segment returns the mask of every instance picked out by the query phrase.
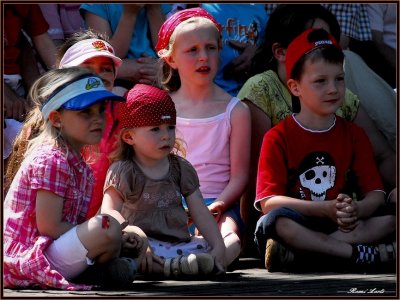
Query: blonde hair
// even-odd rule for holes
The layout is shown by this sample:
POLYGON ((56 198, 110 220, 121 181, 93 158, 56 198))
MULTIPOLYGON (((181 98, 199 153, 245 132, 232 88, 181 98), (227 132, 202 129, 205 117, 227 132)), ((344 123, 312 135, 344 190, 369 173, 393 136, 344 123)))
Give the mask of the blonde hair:
POLYGON ((202 17, 193 17, 184 21, 177 26, 171 36, 167 47, 158 51, 158 55, 160 58, 160 65, 158 75, 159 81, 158 85, 160 86, 169 92, 175 91, 179 89, 181 85, 181 81, 177 70, 173 69, 165 60, 172 55, 174 51, 175 40, 177 36, 184 27, 189 24, 200 25, 198 26, 211 24, 214 29, 215 27, 215 34, 218 44, 218 48, 221 49, 222 47, 222 42, 220 34, 216 25, 210 20, 206 18, 202 17))
MULTIPOLYGON (((109 158, 111 162, 115 161, 124 160, 131 160, 134 156, 135 154, 133 146, 128 144, 127 143, 123 141, 122 136, 125 130, 130 129, 128 128, 127 128, 120 130, 119 137, 117 138, 115 150, 110 154, 109 158)), ((174 147, 171 153, 184 157, 186 156, 186 151, 185 144, 182 139, 176 138, 175 141, 174 147)))
POLYGON ((5 179, 5 191, 7 191, 23 160, 37 147, 43 144, 60 147, 64 148, 67 152, 68 146, 66 142, 62 137, 60 129, 52 126, 49 120, 44 118, 41 112, 41 108, 51 95, 57 91, 60 87, 77 78, 83 75, 89 74, 93 74, 89 69, 78 67, 73 67, 64 69, 54 69, 47 72, 34 82, 30 90, 29 97, 35 105, 29 113, 23 126, 13 145, 13 151, 8 162, 5 179))

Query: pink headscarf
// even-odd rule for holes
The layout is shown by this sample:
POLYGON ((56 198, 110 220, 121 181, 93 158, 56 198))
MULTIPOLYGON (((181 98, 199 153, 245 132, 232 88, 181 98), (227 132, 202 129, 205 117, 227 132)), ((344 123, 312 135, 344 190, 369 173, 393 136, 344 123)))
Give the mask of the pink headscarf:
POLYGON ((171 36, 178 25, 184 21, 194 17, 201 17, 206 18, 213 22, 216 26, 219 32, 221 32, 221 26, 208 12, 201 8, 197 7, 198 8, 185 9, 178 12, 170 16, 163 24, 159 31, 158 37, 158 41, 156 47, 157 52, 167 47, 171 36))

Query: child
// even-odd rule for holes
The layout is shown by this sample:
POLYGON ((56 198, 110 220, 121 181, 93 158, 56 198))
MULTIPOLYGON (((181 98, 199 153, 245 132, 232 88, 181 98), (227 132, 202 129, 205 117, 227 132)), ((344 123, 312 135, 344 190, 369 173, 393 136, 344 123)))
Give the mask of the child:
POLYGON ((250 116, 247 106, 237 99, 232 97, 213 82, 218 69, 219 53, 221 47, 220 34, 220 26, 211 15, 201 8, 193 8, 180 11, 171 16, 163 25, 160 30, 158 43, 156 48, 163 62, 163 72, 162 82, 165 88, 171 92, 171 96, 177 108, 177 135, 187 144, 187 158, 197 171, 200 182, 200 190, 205 198, 205 202, 211 212, 216 214, 215 218, 222 234, 226 248, 226 259, 229 266, 240 254, 241 246, 240 236, 243 228, 238 201, 244 191, 248 178, 248 174, 250 138, 250 116))
POLYGON ((225 268, 224 258, 225 252, 223 241, 213 218, 203 203, 196 172, 190 164, 184 159, 171 153, 176 144, 175 135, 176 112, 174 104, 167 93, 157 88, 142 84, 138 84, 128 92, 126 105, 120 117, 121 129, 119 145, 112 159, 114 161, 109 168, 104 188, 104 195, 101 212, 114 215, 121 222, 127 221, 131 225, 139 226, 148 237, 150 246, 146 259, 141 268, 142 272, 159 274, 168 277, 180 277, 180 274, 189 275, 208 274, 213 271, 215 257, 215 266, 218 272, 224 272, 225 268), (190 238, 187 226, 188 219, 181 202, 182 196, 186 197, 193 220, 206 239, 198 238, 190 238))
MULTIPOLYGON (((114 49, 110 44, 107 37, 91 30, 76 33, 63 44, 59 51, 59 68, 65 68, 73 66, 82 66, 90 69, 101 77, 107 89, 122 96, 124 93, 114 86, 118 71, 122 65, 122 60, 116 56, 114 49)), ((106 175, 110 162, 108 157, 114 149, 117 133, 119 131, 118 122, 120 102, 108 102, 106 109, 106 123, 102 139, 99 144, 99 156, 89 163, 95 178, 93 193, 88 212, 87 218, 90 218, 97 214, 100 208, 103 195, 103 188, 106 175)), ((91 153, 83 153, 86 158, 91 153)))
MULTIPOLYGON (((291 114, 292 111, 296 111, 296 100, 293 105, 290 93, 286 86, 287 78, 285 71, 285 55, 287 47, 294 38, 308 28, 324 28, 338 40, 341 36, 340 26, 334 15, 329 11, 319 4, 300 4, 280 4, 271 14, 266 27, 265 42, 260 48, 254 59, 254 73, 259 73, 246 81, 237 97, 246 101, 249 107, 259 111, 264 118, 258 120, 254 117, 255 126, 251 129, 255 131, 266 126, 265 130, 275 125, 291 114)), ((396 156, 394 143, 396 130, 394 113, 389 117, 383 110, 390 110, 396 97, 394 93, 390 96, 383 90, 378 81, 370 79, 369 84, 361 83, 365 90, 370 90, 369 95, 378 95, 367 100, 348 88, 348 82, 359 82, 359 74, 353 72, 352 79, 347 72, 345 77, 346 87, 346 93, 343 103, 336 113, 347 120, 352 121, 365 130, 373 146, 375 157, 386 191, 392 190, 396 185, 396 156), (377 94, 378 90, 383 92, 377 94)), ((354 65, 354 56, 351 51, 345 50, 345 59, 346 73, 348 67, 354 65)), ((363 68, 363 73, 371 73, 371 69, 363 68)), ((266 131, 255 134, 263 135, 266 131)))
MULTIPOLYGON (((286 73, 288 77, 287 85, 292 94, 300 99, 301 107, 300 112, 292 115, 281 122, 267 132, 263 141, 259 163, 255 207, 264 213, 256 225, 255 240, 261 254, 265 252, 265 267, 270 271, 281 271, 293 258, 293 253, 278 242, 295 251, 321 254, 348 260, 356 264, 370 265, 382 260, 387 251, 381 251, 373 245, 395 231, 395 216, 372 216, 384 201, 384 192, 368 138, 362 129, 334 114, 342 103, 345 91, 343 65, 344 55, 334 38, 322 29, 308 29, 297 37, 289 44, 286 54, 286 73), (358 186, 350 186, 351 190, 346 189, 347 178, 352 172, 357 179, 358 186), (358 187, 357 201, 349 196, 358 187)), ((393 250, 391 245, 387 252, 393 250)))
MULTIPOLYGON (((259 216, 253 207, 255 197, 257 168, 260 151, 263 137, 267 130, 292 114, 296 107, 297 99, 292 103, 292 96, 286 85, 287 79, 285 68, 285 56, 287 47, 294 38, 308 28, 323 28, 338 40, 341 35, 340 26, 334 15, 320 4, 291 4, 279 4, 270 15, 266 28, 264 42, 259 48, 253 60, 254 69, 252 73, 256 74, 244 84, 237 97, 247 104, 251 112, 252 125, 251 144, 251 160, 249 182, 245 194, 241 200, 242 216, 248 231, 254 232, 255 226, 259 216)), ((367 113, 365 104, 370 103, 352 92, 348 85, 349 81, 360 82, 360 77, 358 73, 349 74, 348 67, 353 64, 354 55, 349 55, 349 51, 345 50, 345 64, 346 72, 345 76, 346 90, 343 102, 336 114, 356 124, 365 130, 373 146, 375 159, 387 193, 396 186, 396 153, 392 149, 382 133, 384 128, 378 125, 367 113), (353 79, 348 81, 349 76, 353 79)), ((383 89, 376 89, 376 82, 369 81, 367 86, 363 80, 364 94, 368 87, 370 97, 375 98, 372 102, 381 103, 382 109, 390 107, 388 98, 382 94, 378 97, 372 96, 383 89)), ((382 116, 379 110, 375 109, 374 116, 382 116)), ((386 129, 394 128, 384 125, 386 129)))
MULTIPOLYGON (((102 79, 105 86, 109 91, 113 90, 115 78, 118 70, 123 61, 114 55, 114 50, 108 42, 106 37, 90 30, 86 30, 75 33, 61 45, 58 51, 57 59, 59 68, 66 68, 76 66, 80 66, 88 68, 102 79)), ((92 159, 88 162, 93 172, 94 178, 94 184, 92 198, 90 202, 87 218, 91 218, 97 213, 100 208, 103 194, 102 190, 104 183, 107 170, 110 164, 107 156, 112 152, 118 125, 117 117, 118 115, 118 102, 110 102, 106 104, 106 123, 103 135, 98 146, 99 149, 97 157, 92 159)), ((27 140, 34 138, 40 130, 41 124, 33 124, 26 122, 14 145, 14 150, 10 159, 10 163, 7 168, 6 179, 6 191, 17 171, 26 149, 27 140)), ((92 154, 87 151, 82 154, 87 158, 92 154)))
POLYGON ((35 108, 30 114, 28 122, 43 124, 41 130, 35 138, 29 141, 25 157, 11 185, 4 202, 4 237, 3 283, 6 288, 38 286, 72 290, 81 289, 91 289, 88 285, 70 283, 91 265, 99 266, 98 270, 109 278, 98 276, 98 284, 111 285, 124 285, 132 282, 136 271, 136 263, 133 259, 119 258, 122 238, 127 241, 122 247, 135 247, 135 244, 130 244, 128 238, 139 247, 144 243, 137 235, 128 233, 122 237, 122 226, 113 217, 103 214, 84 222, 92 189, 93 175, 79 153, 84 146, 98 143, 103 133, 105 100, 123 101, 123 98, 115 95, 106 90, 100 78, 94 75, 86 69, 76 67, 62 70, 51 70, 36 81, 31 90, 30 97, 35 103, 35 108))

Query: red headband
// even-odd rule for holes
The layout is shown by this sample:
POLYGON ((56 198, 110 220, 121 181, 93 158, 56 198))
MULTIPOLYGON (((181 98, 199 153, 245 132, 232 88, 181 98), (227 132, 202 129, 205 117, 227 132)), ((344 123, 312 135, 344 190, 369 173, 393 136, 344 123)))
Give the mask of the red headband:
POLYGON ((162 124, 167 124, 176 125, 176 112, 175 105, 168 93, 158 88, 149 85, 141 84, 137 84, 127 93, 127 99, 121 108, 120 120, 121 122, 121 128, 130 128, 152 126, 158 126, 162 124))
POLYGON ((206 18, 213 22, 216 26, 219 32, 221 32, 221 25, 215 20, 213 16, 203 9, 198 7, 195 8, 185 9, 177 12, 169 17, 163 24, 159 31, 158 36, 158 41, 156 47, 157 52, 167 47, 169 43, 170 38, 177 26, 184 21, 194 17, 201 17, 206 18))
POLYGON ((286 52, 285 62, 286 64, 286 73, 287 79, 291 78, 291 73, 294 66, 301 57, 306 54, 313 50, 318 48, 330 46, 334 46, 341 49, 336 40, 332 35, 328 34, 328 39, 311 42, 308 39, 309 34, 312 32, 321 29, 311 28, 302 33, 293 40, 289 45, 286 52))

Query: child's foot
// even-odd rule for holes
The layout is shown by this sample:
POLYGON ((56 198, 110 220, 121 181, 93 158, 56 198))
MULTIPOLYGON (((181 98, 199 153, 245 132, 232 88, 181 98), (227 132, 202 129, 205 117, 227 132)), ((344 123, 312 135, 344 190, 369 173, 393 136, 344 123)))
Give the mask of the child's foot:
POLYGON ((130 285, 134 280, 136 276, 137 270, 137 266, 135 260, 131 258, 124 257, 120 257, 110 261, 107 265, 106 270, 106 276, 108 283, 106 283, 106 286, 109 285, 112 287, 124 287, 130 285))
POLYGON ((167 278, 173 276, 177 278, 183 275, 188 275, 193 276, 201 274, 202 275, 209 274, 213 271, 214 265, 214 258, 209 254, 204 253, 202 254, 191 254, 187 256, 179 256, 171 259, 171 258, 166 259, 164 266, 164 274, 167 278))
POLYGON ((99 286, 102 288, 110 288, 117 289, 126 287, 130 285, 134 281, 137 271, 137 266, 135 260, 130 258, 123 257, 119 257, 112 260, 106 263, 102 264, 95 264, 89 267, 80 275, 74 280, 75 282, 99 286))
POLYGON ((284 269, 294 261, 294 254, 290 250, 286 248, 276 241, 272 239, 268 239, 266 247, 265 258, 265 266, 268 271, 271 272, 283 271, 284 269))
POLYGON ((195 254, 197 263, 198 264, 199 274, 203 274, 205 275, 209 274, 213 271, 214 267, 214 260, 213 256, 207 253, 198 253, 200 254, 195 254))

